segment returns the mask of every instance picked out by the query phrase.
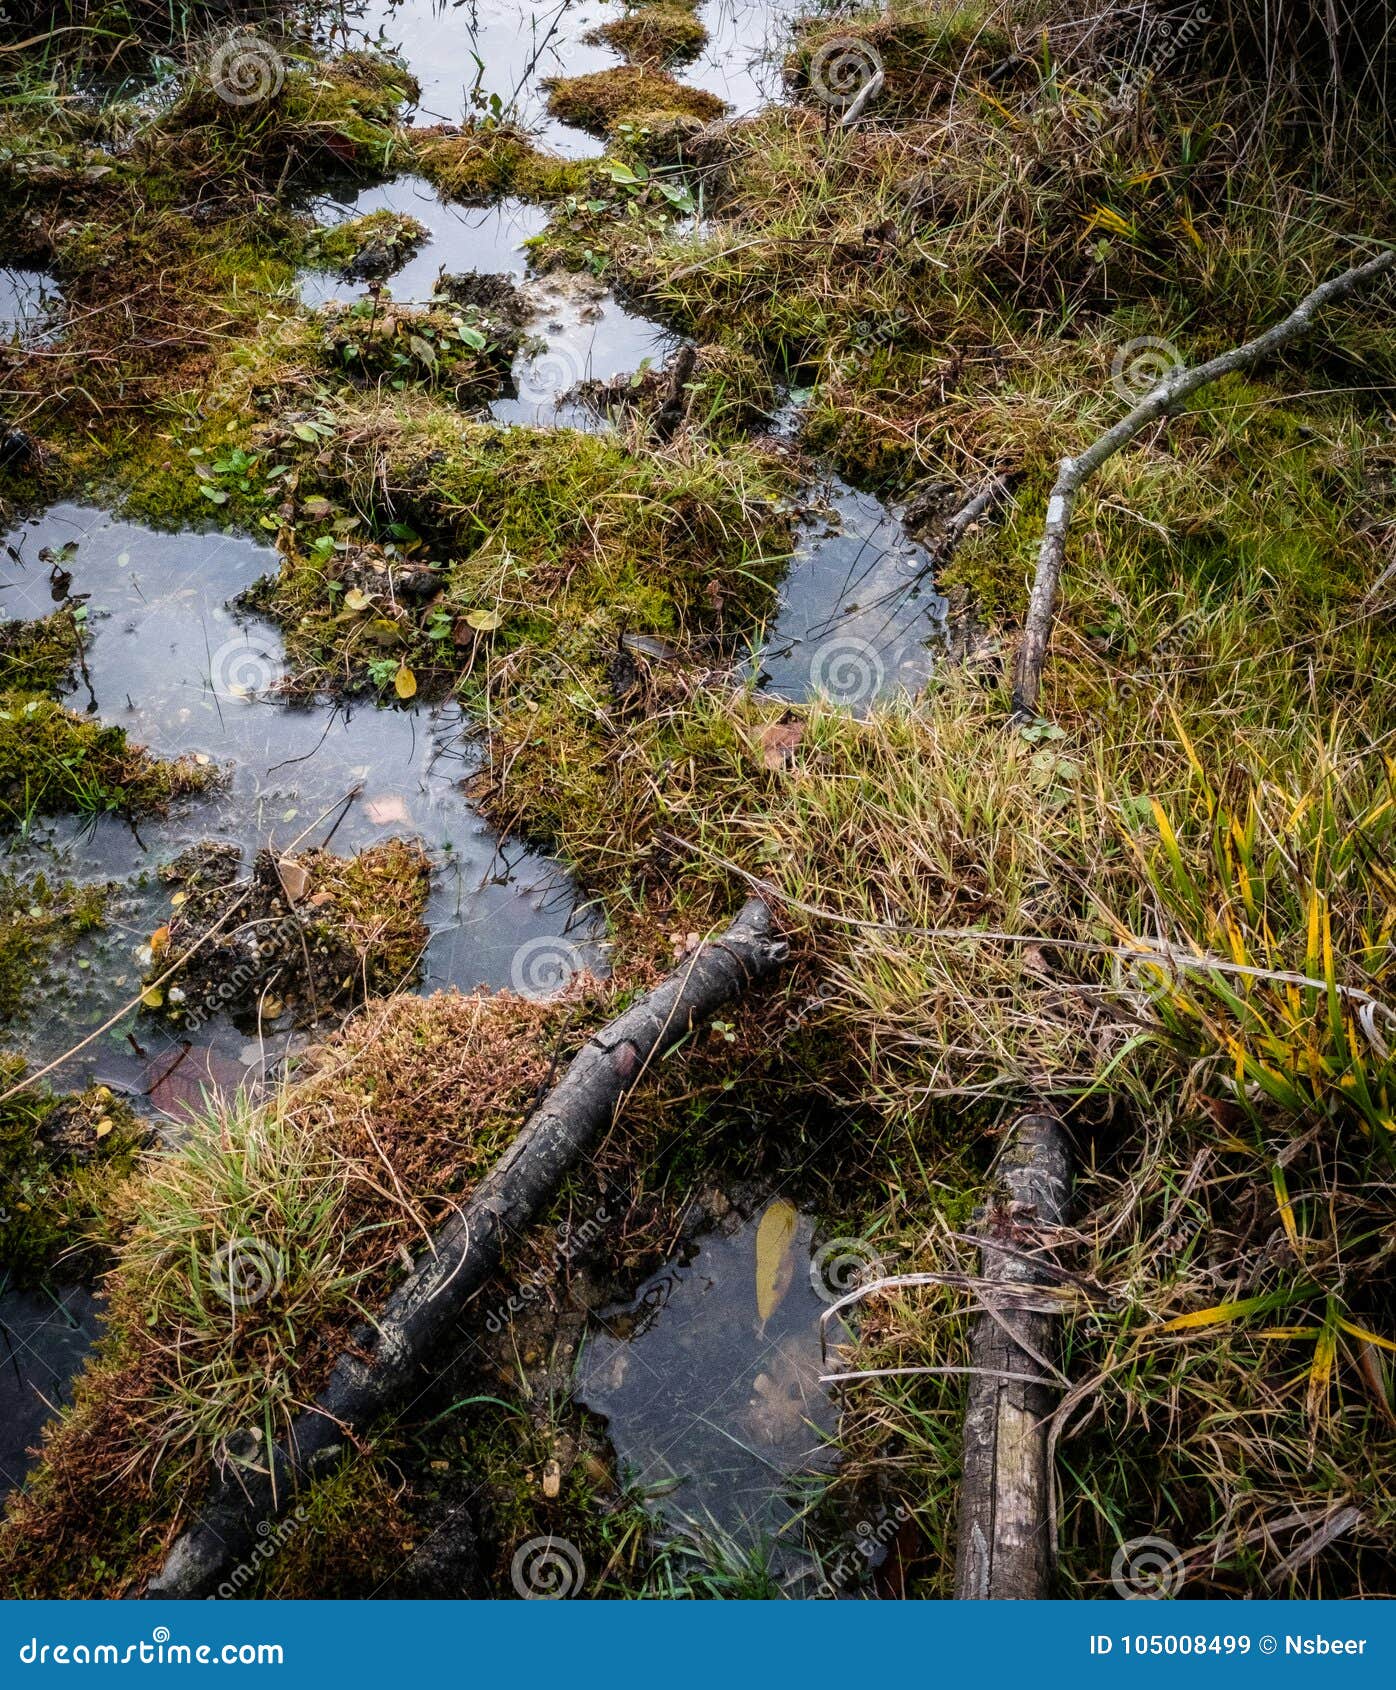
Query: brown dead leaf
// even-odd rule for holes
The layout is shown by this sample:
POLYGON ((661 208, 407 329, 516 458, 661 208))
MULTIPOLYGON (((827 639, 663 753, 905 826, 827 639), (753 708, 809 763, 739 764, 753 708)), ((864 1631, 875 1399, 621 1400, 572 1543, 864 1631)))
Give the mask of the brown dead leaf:
POLYGON ((762 753, 763 766, 767 771, 778 772, 791 768, 794 764, 795 755, 804 737, 805 723, 797 719, 778 723, 770 723, 761 729, 758 738, 762 753))
POLYGON ((301 863, 291 858, 283 858, 278 863, 278 872, 282 887, 287 897, 293 904, 299 901, 309 887, 310 873, 301 863))

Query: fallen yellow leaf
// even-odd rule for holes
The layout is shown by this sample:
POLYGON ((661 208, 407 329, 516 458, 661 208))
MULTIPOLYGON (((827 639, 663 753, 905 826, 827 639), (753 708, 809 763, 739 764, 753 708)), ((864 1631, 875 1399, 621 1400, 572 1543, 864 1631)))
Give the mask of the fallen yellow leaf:
POLYGON ((756 1300, 759 1319, 764 1325, 788 1291, 793 1275, 793 1249, 798 1213, 794 1206, 785 1199, 777 1199, 764 1212, 758 1225, 756 1239, 756 1300))

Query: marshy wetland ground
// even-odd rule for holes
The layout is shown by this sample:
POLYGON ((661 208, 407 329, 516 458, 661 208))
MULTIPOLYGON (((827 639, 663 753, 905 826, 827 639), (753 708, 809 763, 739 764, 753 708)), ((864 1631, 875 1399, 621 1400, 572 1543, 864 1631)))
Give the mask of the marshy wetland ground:
POLYGON ((1396 271, 1324 304, 1300 336, 1168 405, 1104 462, 1076 500, 1040 696, 1014 709, 1015 664, 1057 473, 1164 381, 1246 342, 1396 239, 1389 3, 1349 0, 1340 41, 1321 7, 1127 0, 1080 17, 1056 0, 341 0, 299 5, 14 0, 0 15, 0 1007, 0 1590, 29 1597, 139 1596, 240 1475, 260 1474, 379 1324, 598 1031, 699 961, 755 892, 789 953, 635 1075, 604 1132, 559 1175, 404 1388, 282 1501, 256 1552, 217 1569, 216 1595, 912 1598, 952 1595, 972 1329, 987 1301, 978 1234, 1050 1262, 1052 1591, 1062 1596, 1376 1596, 1396 1583, 1396 271), (1076 1171, 1061 1225, 994 1201, 996 1156, 1026 1110, 1059 1119, 1076 1171))

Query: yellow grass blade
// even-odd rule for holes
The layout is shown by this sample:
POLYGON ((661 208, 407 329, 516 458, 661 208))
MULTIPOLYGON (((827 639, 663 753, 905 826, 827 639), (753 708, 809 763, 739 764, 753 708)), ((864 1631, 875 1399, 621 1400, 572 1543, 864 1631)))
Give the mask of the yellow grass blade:
POLYGON ((1271 1294, 1221 1303, 1165 1321, 1159 1330, 1166 1331, 1194 1330, 1227 1323, 1276 1306, 1276 1298, 1271 1294))

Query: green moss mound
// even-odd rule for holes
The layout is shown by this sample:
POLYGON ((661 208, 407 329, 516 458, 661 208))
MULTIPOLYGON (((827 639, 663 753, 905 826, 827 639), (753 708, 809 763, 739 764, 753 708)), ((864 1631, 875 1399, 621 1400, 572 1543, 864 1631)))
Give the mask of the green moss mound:
POLYGON ((652 120, 686 118, 709 122, 721 115, 726 106, 712 93, 686 86, 664 72, 643 66, 626 65, 573 78, 548 81, 548 108, 555 117, 604 139, 614 134, 623 123, 641 127, 652 120))
POLYGON ((167 762, 130 743, 123 729, 99 724, 47 699, 10 691, 0 693, 0 826, 18 826, 33 814, 69 811, 96 813, 115 811, 137 813, 163 810, 173 799, 208 789, 220 776, 213 764, 189 756, 167 762))
POLYGON ((661 67, 675 67, 690 62, 698 56, 708 38, 708 31, 691 8, 676 0, 648 0, 631 8, 626 16, 604 24, 591 33, 589 40, 610 46, 633 64, 661 67))

